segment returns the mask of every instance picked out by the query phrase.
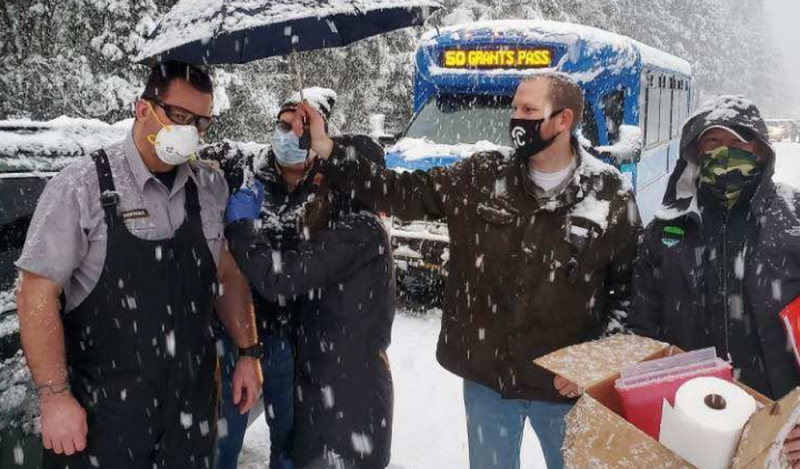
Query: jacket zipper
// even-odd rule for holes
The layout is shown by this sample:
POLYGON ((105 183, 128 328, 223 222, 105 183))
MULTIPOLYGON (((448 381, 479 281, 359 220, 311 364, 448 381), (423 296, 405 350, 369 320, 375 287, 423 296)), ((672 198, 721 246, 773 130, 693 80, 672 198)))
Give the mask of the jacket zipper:
POLYGON ((728 213, 726 212, 723 218, 721 227, 722 241, 722 259, 721 259, 723 266, 722 270, 723 274, 723 290, 722 292, 723 308, 724 318, 723 316, 724 325, 725 343, 727 359, 730 359, 730 349, 728 328, 729 330, 728 317, 728 264, 727 233, 728 213))

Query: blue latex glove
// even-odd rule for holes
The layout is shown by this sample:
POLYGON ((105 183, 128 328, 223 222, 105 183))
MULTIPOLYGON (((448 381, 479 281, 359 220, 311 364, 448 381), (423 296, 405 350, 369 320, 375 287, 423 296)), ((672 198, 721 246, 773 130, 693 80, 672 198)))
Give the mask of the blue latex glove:
POLYGON ((253 180, 250 186, 241 189, 232 194, 229 198, 225 217, 225 221, 229 224, 242 219, 254 219, 258 218, 264 199, 264 184, 257 180, 253 180))

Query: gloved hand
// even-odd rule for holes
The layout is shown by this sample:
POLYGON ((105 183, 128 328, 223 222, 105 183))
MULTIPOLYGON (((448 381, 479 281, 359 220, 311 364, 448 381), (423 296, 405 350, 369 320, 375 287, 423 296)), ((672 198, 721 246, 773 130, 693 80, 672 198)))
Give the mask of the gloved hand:
POLYGON ((243 188, 237 191, 230 196, 227 204, 227 208, 225 216, 225 221, 229 224, 242 219, 254 219, 258 218, 264 199, 264 185, 260 181, 253 179, 250 186, 243 188))

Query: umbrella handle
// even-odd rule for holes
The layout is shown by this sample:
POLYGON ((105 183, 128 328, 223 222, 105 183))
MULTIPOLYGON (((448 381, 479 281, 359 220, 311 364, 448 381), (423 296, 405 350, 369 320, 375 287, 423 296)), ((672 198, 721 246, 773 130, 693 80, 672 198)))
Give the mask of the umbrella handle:
MULTIPOLYGON (((297 52, 293 47, 293 49, 289 56, 289 59, 292 64, 297 79, 300 95, 301 103, 305 101, 303 94, 304 85, 301 72, 297 63, 297 52)), ((311 136, 309 123, 305 117, 303 120, 303 132, 300 138, 299 145, 300 149, 307 150, 311 149, 311 136)))
POLYGON ((299 140, 299 145, 301 149, 306 150, 311 149, 311 138, 310 127, 308 121, 304 117, 303 128, 303 132, 299 140))

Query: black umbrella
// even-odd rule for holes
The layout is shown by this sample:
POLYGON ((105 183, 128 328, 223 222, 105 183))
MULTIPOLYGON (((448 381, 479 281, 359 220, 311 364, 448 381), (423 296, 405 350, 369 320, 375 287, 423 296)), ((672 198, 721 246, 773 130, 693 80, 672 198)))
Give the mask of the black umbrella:
POLYGON ((171 59, 197 65, 230 64, 241 64, 264 58, 304 51, 345 46, 361 39, 411 26, 422 25, 427 17, 440 6, 432 0, 181 0, 163 17, 135 60, 149 65, 171 59))

